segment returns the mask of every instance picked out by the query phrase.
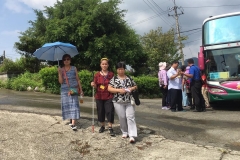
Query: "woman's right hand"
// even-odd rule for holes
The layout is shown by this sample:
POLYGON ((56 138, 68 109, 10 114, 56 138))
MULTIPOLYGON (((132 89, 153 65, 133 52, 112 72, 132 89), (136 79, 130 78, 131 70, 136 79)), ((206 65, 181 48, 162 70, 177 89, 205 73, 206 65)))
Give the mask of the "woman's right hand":
POLYGON ((58 67, 58 73, 62 75, 62 68, 60 67, 58 67))
POLYGON ((121 94, 125 94, 126 92, 126 90, 124 89, 118 89, 118 92, 121 94))

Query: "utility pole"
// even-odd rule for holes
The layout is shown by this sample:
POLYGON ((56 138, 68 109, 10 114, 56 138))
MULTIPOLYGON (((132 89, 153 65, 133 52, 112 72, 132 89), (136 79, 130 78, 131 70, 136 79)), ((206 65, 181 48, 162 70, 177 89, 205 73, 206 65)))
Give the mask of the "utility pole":
POLYGON ((3 52, 3 61, 5 58, 5 49, 3 52))
POLYGON ((176 22, 176 29, 178 37, 179 48, 180 50, 180 54, 182 57, 182 65, 184 65, 184 55, 183 53, 181 40, 180 36, 180 32, 178 18, 180 15, 185 14, 183 13, 183 9, 182 7, 178 7, 175 2, 175 0, 173 0, 174 6, 175 7, 169 8, 169 12, 174 11, 174 14, 172 15, 168 14, 168 16, 173 16, 175 18, 176 22), (178 13, 178 10, 182 11, 180 12, 182 13, 178 13))

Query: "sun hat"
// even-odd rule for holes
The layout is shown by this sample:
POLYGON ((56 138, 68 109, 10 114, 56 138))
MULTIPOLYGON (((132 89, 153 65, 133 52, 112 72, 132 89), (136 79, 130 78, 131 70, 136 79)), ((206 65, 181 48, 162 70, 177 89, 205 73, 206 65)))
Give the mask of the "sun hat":
POLYGON ((163 70, 166 69, 166 64, 167 66, 166 62, 160 62, 159 65, 159 70, 163 70))

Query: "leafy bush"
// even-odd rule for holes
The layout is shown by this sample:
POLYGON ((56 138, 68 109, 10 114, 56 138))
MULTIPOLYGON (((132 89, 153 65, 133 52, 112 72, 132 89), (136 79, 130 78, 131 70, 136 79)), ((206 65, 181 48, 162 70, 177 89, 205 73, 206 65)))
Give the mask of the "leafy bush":
POLYGON ((133 77, 134 80, 137 84, 139 93, 141 98, 157 98, 161 97, 161 94, 158 81, 158 78, 154 77, 146 76, 141 76, 139 77, 133 77))
POLYGON ((58 81, 58 70, 56 66, 54 67, 48 67, 41 69, 39 73, 41 77, 42 81, 44 87, 52 93, 56 94, 60 94, 60 85, 58 81))
MULTIPOLYGON (((32 74, 28 72, 25 73, 16 78, 13 78, 6 81, 0 83, 0 87, 22 91, 27 89, 28 85, 35 89, 36 86, 40 87, 44 87, 52 93, 56 94, 60 94, 60 85, 58 81, 58 72, 57 67, 47 67, 42 69, 41 69, 39 73, 38 74, 36 73, 32 74)), ((139 77, 132 77, 137 84, 138 86, 139 93, 141 98, 157 98, 161 97, 161 93, 158 84, 158 78, 156 77, 145 76, 141 76, 139 77)), ((82 86, 85 96, 92 96, 92 88, 90 85, 91 80, 92 82, 93 76, 92 72, 85 70, 81 70, 78 74, 80 78, 82 86)))
POLYGON ((83 91, 85 96, 92 96, 92 88, 90 84, 92 82, 93 78, 93 73, 87 70, 81 70, 78 74, 81 81, 83 91))
POLYGON ((5 60, 4 58, 4 60, 0 67, 0 72, 23 72, 23 67, 17 63, 11 60, 6 58, 5 60))
POLYGON ((37 73, 31 74, 33 73, 25 72, 26 73, 22 74, 16 78, 11 78, 13 79, 8 80, 7 85, 8 83, 8 88, 20 91, 26 91, 29 86, 34 89, 36 87, 42 87, 42 82, 39 74, 37 73))

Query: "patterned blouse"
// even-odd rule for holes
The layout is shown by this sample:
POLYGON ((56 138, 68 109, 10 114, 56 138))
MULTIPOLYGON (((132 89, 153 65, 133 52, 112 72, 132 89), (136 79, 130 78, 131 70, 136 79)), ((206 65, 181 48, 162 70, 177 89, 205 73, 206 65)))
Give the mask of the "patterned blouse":
MULTIPOLYGON (((120 79, 116 76, 115 76, 110 80, 109 85, 113 87, 113 88, 120 89, 125 88, 129 88, 133 86, 136 86, 136 84, 132 78, 130 79, 127 75, 126 78, 124 80, 120 79)), ((124 103, 130 103, 131 99, 131 94, 127 92, 125 94, 115 93, 113 98, 113 102, 124 103)))

